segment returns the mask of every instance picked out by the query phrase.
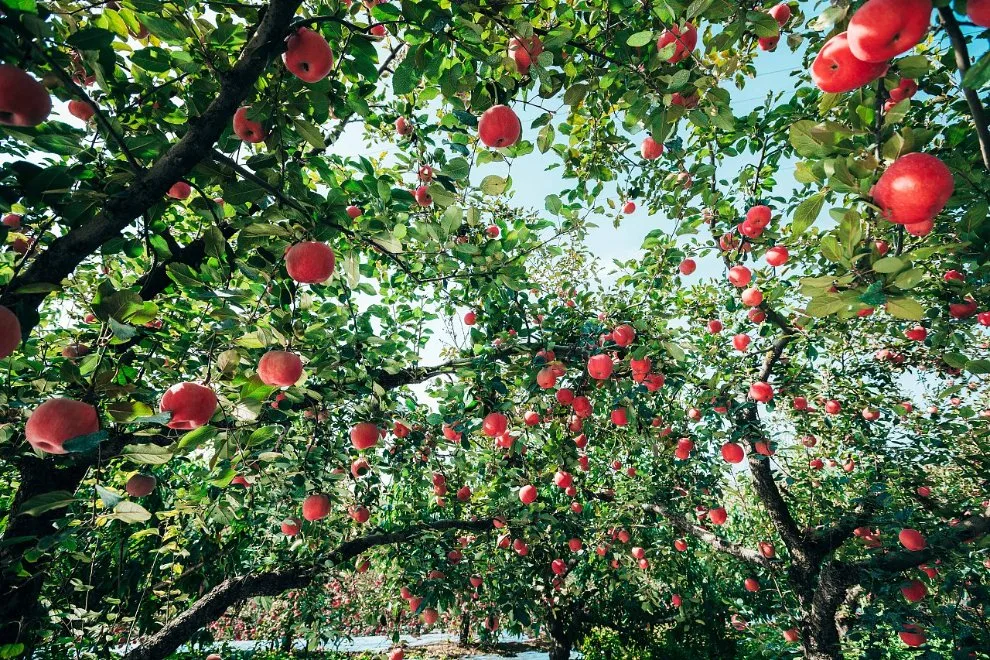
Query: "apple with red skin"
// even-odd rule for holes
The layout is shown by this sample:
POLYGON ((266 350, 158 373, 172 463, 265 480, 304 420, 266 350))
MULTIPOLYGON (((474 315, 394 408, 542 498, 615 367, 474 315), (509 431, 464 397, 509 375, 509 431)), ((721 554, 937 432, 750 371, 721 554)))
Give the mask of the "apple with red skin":
POLYGON ((387 34, 387 30, 385 26, 379 23, 372 26, 369 31, 372 36, 381 38, 387 34))
POLYGON ((346 210, 347 215, 352 219, 356 219, 361 216, 363 212, 361 208, 355 205, 349 205, 346 210))
POLYGON ((756 227, 763 229, 770 225, 772 218, 772 209, 766 205, 756 205, 747 210, 746 221, 756 227))
POLYGON ((35 126, 47 120, 52 108, 51 97, 44 86, 23 70, 8 64, 0 64, 0 124, 23 127, 35 126))
POLYGON ((73 99, 68 102, 67 109, 71 115, 84 122, 88 122, 95 114, 95 109, 91 104, 84 101, 73 99))
POLYGON ((522 129, 520 120, 514 111, 507 105, 495 105, 486 110, 479 119, 478 134, 482 143, 491 148, 509 147, 515 144, 520 138, 522 129))
POLYGON ((662 33, 657 42, 657 50, 661 51, 670 44, 675 44, 675 49, 673 54, 666 58, 667 63, 675 64, 687 58, 691 55, 697 44, 698 38, 697 29, 691 22, 685 23, 683 27, 677 25, 673 25, 662 33))
POLYGON ((622 212, 627 215, 634 213, 636 209, 636 204, 632 201, 627 201, 623 206, 622 212))
POLYGON ((476 321, 476 312, 472 311, 468 311, 463 318, 465 325, 470 326, 475 325, 476 321))
POLYGON ((525 38, 515 38, 510 41, 508 52, 509 56, 513 59, 516 64, 517 68, 522 75, 526 75, 534 59, 540 55, 543 51, 543 45, 537 34, 533 34, 529 39, 525 38))
POLYGON ((589 399, 583 396, 576 396, 572 404, 572 409, 577 417, 583 419, 590 417, 593 411, 593 407, 589 399))
POLYGON ((397 135, 402 136, 407 136, 413 133, 413 127, 411 123, 407 121, 405 117, 401 116, 396 119, 394 124, 397 135))
POLYGON ((746 578, 744 581, 744 586, 747 591, 752 592, 758 592, 760 589, 760 585, 758 581, 754 578, 746 578))
POLYGON ((779 27, 783 27, 791 18, 792 14, 790 6, 786 3, 779 3, 766 12, 777 21, 779 27))
POLYGON ((13 213, 9 213, 4 216, 2 220, 2 224, 7 227, 11 229, 19 229, 21 225, 22 217, 20 214, 13 213))
MULTIPOLYGON (((693 109, 697 107, 700 101, 700 94, 696 91, 686 95, 679 92, 676 92, 671 95, 671 105, 682 107, 686 109, 693 109)), ((685 188, 690 187, 690 174, 682 181, 680 175, 678 175, 678 180, 684 182, 685 188)))
POLYGON ((77 437, 93 434, 99 431, 99 417, 96 408, 86 403, 64 398, 53 398, 38 406, 31 414, 25 427, 25 437, 34 449, 51 454, 63 454, 68 453, 63 446, 65 442, 77 437))
POLYGON ((439 613, 435 609, 431 608, 426 608, 422 613, 422 619, 426 625, 432 625, 436 623, 439 617, 439 613))
POLYGON ((299 283, 310 284, 322 283, 328 280, 334 272, 335 264, 335 254, 329 246, 321 242, 313 241, 303 241, 295 244, 288 248, 285 254, 286 271, 290 278, 299 283))
POLYGON ((673 544, 675 549, 679 552, 683 552, 687 550, 688 546, 686 541, 683 539, 676 539, 673 544))
POLYGON ((234 134, 243 141, 249 143, 254 144, 263 142, 267 137, 267 133, 260 122, 249 119, 248 116, 249 106, 242 106, 235 112, 232 123, 234 134))
POLYGON ((160 411, 173 413, 167 427, 182 430, 192 430, 207 424, 215 413, 218 406, 218 401, 215 393, 207 386, 191 382, 185 382, 173 385, 163 395, 160 404, 160 411))
POLYGON ((682 260, 678 268, 680 273, 686 276, 691 274, 696 271, 697 265, 693 259, 687 258, 682 260))
POLYGON ((797 628, 790 628, 790 629, 783 631, 782 635, 786 642, 791 643, 796 643, 799 639, 799 634, 797 628))
POLYGON ((757 287, 751 287, 744 290, 741 295, 741 300, 744 305, 748 307, 757 307, 762 304, 764 298, 762 293, 757 287))
POLYGON ((366 459, 362 457, 355 460, 351 463, 350 470, 352 475, 356 480, 366 475, 370 472, 370 465, 366 459))
POLYGON ((377 445, 380 435, 379 430, 376 424, 369 422, 361 422, 352 427, 350 431, 350 437, 352 445, 361 452, 377 445))
POLYGON ((561 388, 555 393, 555 397, 559 404, 564 405, 570 405, 573 403, 575 396, 573 391, 569 388, 561 388))
POLYGON ((855 57, 850 51, 848 33, 844 32, 831 38, 819 52, 811 67, 811 76, 814 82, 822 91, 830 93, 839 93, 851 91, 859 88, 881 77, 886 73, 888 66, 887 62, 873 63, 865 62, 855 57))
POLYGON ((750 399, 758 402, 765 403, 769 402, 773 397, 773 389, 770 384, 764 381, 759 381, 754 383, 750 386, 748 395, 750 399))
POLYGON ((125 492, 133 497, 144 497, 152 493, 155 489, 157 484, 157 479, 152 475, 134 474, 128 480, 125 485, 125 492))
POLYGON ((187 200, 191 193, 191 186, 186 182, 180 181, 173 184, 166 194, 171 198, 179 200, 187 200))
POLYGON ((598 354, 590 357, 587 366, 588 374, 594 379, 600 381, 607 380, 612 374, 614 366, 612 360, 608 355, 602 354, 598 354))
POLYGON ((990 28, 990 0, 967 0, 967 15, 974 24, 986 28, 990 28))
POLYGON ((775 50, 778 45, 780 38, 780 34, 770 37, 758 37, 758 46, 761 50, 771 52, 775 50))
POLYGON ((744 450, 739 444, 732 442, 728 442, 722 445, 721 451, 723 459, 728 463, 733 464, 739 464, 744 458, 744 450))
POLYGON ((709 510, 707 514, 711 522, 715 525, 719 526, 724 525, 727 520, 727 513, 723 507, 716 507, 709 510))
POLYGON ((733 338, 733 345, 736 350, 742 352, 746 351, 752 339, 746 334, 736 334, 733 338))
POLYGON ((711 334, 719 334, 723 328, 723 324, 718 320, 711 320, 706 324, 707 331, 711 334))
POLYGON ((541 421, 541 417, 536 411, 530 410, 525 412, 523 417, 524 423, 528 426, 537 426, 541 421))
POLYGON ((62 356, 68 359, 75 359, 89 353, 90 348, 84 344, 78 343, 71 343, 64 347, 61 352, 62 356))
POLYGON ((519 489, 518 495, 521 502, 525 505, 530 505, 535 502, 538 496, 538 490, 532 485, 526 485, 519 489))
POLYGON ((928 594, 928 590, 924 583, 918 580, 912 580, 901 587, 902 594, 908 603, 912 603, 919 602, 925 598, 928 594))
POLYGON ((885 218, 894 223, 912 226, 917 230, 927 226, 942 210, 954 192, 954 180, 951 172, 940 159, 925 153, 911 153, 899 158, 885 170, 872 190, 873 201, 880 207, 885 218))
POLYGON ((485 230, 488 237, 494 239, 499 237, 500 233, 500 228, 496 225, 490 225, 485 230))
POLYGON ((847 31, 849 48, 853 56, 864 62, 873 63, 884 63, 909 50, 921 41, 928 29, 932 11, 932 2, 928 0, 868 0, 855 13, 849 21, 847 31))
POLYGON ((768 559, 773 559, 775 556, 775 548, 774 544, 768 541, 760 541, 758 545, 759 550, 762 556, 768 559))
POLYGON ((782 246, 775 246, 766 251, 765 258, 769 266, 779 267, 785 264, 789 257, 789 253, 786 247, 782 246))
POLYGON ((905 337, 913 341, 922 342, 927 338, 927 329, 920 325, 918 325, 904 331, 905 337))
POLYGON ((728 272, 728 279, 736 288, 744 288, 751 282, 752 276, 750 269, 742 265, 737 265, 730 268, 728 272))
POLYGON ((903 547, 910 551, 919 551, 923 550, 928 546, 925 537, 919 531, 909 528, 905 528, 900 531, 897 538, 903 547))
POLYGON ((483 421, 482 428, 483 433, 490 437, 494 437, 504 434, 508 427, 508 420, 505 415, 497 412, 487 414, 483 421))
POLYGON ((414 197, 417 204, 422 207, 429 207, 434 203, 428 187, 423 184, 415 189, 414 193, 414 197))
POLYGON ((628 347, 634 341, 636 334, 635 330, 630 325, 619 325, 612 332, 612 337, 614 342, 621 347, 628 347))
POLYGON ((294 353, 287 351, 269 351, 261 357, 258 366, 258 375, 262 382, 268 385, 280 386, 285 387, 294 385, 302 376, 303 366, 300 357, 294 353))
POLYGON ((647 136, 643 141, 641 145, 641 155, 643 159, 651 161, 659 158, 662 154, 664 150, 663 144, 658 142, 651 136, 647 136))
POLYGON ((365 506, 361 505, 350 506, 348 513, 351 518, 356 522, 360 524, 366 523, 370 517, 370 512, 365 506))
POLYGON ((21 327, 18 317, 7 307, 0 305, 0 359, 8 357, 16 350, 20 343, 22 338, 21 327))
POLYGON ((623 427, 628 424, 628 420, 626 408, 625 407, 612 410, 610 415, 612 423, 619 427, 623 427))
POLYGON ((328 75, 333 67, 333 53, 326 39, 321 34, 303 26, 286 40, 286 50, 283 54, 283 61, 286 67, 291 73, 304 82, 313 83, 320 81, 328 75))
POLYGON ((401 647, 390 651, 388 655, 388 660, 404 660, 405 656, 404 655, 404 651, 401 647))
POLYGON ((912 98, 918 92, 918 85, 915 80, 908 78, 904 78, 899 81, 898 86, 889 92, 890 100, 896 104, 904 100, 912 98))
POLYGON ((432 166, 427 165, 422 165, 419 169, 417 174, 420 181, 427 183, 432 182, 434 174, 432 166))
POLYGON ((924 629, 915 624, 905 624, 903 630, 897 633, 904 644, 910 647, 919 647, 926 643, 927 640, 924 629))

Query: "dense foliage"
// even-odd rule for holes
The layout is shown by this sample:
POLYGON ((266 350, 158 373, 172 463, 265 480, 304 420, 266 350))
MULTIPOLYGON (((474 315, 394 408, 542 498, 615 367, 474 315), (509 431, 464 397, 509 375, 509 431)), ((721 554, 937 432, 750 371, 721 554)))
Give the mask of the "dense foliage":
POLYGON ((983 52, 990 8, 984 0, 756 3, 718 0, 598 1, 205 2, 0 0, 0 208, 6 213, 0 233, 0 354, 6 374, 0 407, 3 538, 0 548, 0 656, 165 658, 190 639, 212 636, 231 607, 258 612, 247 636, 302 637, 313 645, 339 635, 443 628, 490 643, 500 632, 546 634, 555 660, 579 645, 606 650, 619 634, 638 658, 676 648, 695 657, 899 657, 911 653, 986 658, 990 514, 987 446, 990 301, 990 141, 985 106, 990 56, 983 52), (635 204, 650 213, 642 250, 607 273, 586 241, 597 225, 612 222, 619 237, 635 204), (748 113, 734 99, 758 75, 760 51, 789 50, 789 82, 748 113), (520 208, 513 179, 551 176, 542 209, 520 208), (364 150, 340 149, 347 135, 364 150))

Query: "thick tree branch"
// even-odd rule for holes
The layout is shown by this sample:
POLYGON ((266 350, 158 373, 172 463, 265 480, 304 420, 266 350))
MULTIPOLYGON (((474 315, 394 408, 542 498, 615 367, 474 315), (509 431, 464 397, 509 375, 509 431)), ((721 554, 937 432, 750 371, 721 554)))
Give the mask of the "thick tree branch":
MULTIPOLYGON (((124 653, 122 660, 162 660, 171 654, 197 631, 221 616, 232 606, 251 597, 262 596, 276 596, 288 590, 309 587, 318 573, 314 566, 297 566, 268 572, 234 577, 223 581, 204 596, 139 646, 124 653)), ((401 530, 366 535, 344 543, 325 558, 335 565, 345 563, 371 548, 401 543, 431 532, 454 530, 485 531, 493 527, 492 518, 474 521, 443 520, 411 526, 401 530)))
POLYGON ((80 263, 107 241, 116 236, 135 219, 161 200, 170 187, 185 176, 209 153, 203 146, 215 144, 235 113, 273 57, 284 48, 284 39, 293 16, 302 0, 271 0, 256 30, 235 64, 223 77, 218 95, 201 116, 192 121, 184 136, 169 149, 152 167, 141 174, 121 193, 110 199, 100 215, 72 229, 56 239, 7 287, 3 302, 18 315, 25 337, 37 325, 39 318, 38 310, 47 293, 16 293, 22 287, 44 284, 57 284, 70 275, 80 263))
POLYGON ((745 561, 767 569, 773 569, 774 563, 755 550, 750 549, 727 541, 717 536, 708 530, 692 522, 685 517, 674 512, 659 504, 644 505, 645 510, 662 516, 681 532, 692 536, 703 541, 718 551, 728 554, 745 561))
MULTIPOLYGON (((990 171, 990 132, 985 109, 977 91, 962 85, 962 90, 970 109, 975 126, 984 167, 990 171)), ((951 7, 939 7, 938 11, 940 19, 948 35, 953 48, 956 64, 963 79, 970 67, 970 58, 966 41, 951 7)))

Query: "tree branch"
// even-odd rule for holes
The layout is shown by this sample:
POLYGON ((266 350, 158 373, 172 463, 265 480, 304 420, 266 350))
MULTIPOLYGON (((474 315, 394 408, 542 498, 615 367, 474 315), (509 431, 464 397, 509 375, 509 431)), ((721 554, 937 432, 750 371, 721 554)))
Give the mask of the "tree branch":
POLYGON ((717 550, 766 569, 774 568, 774 563, 757 551, 729 542, 717 536, 708 530, 659 504, 643 505, 646 511, 656 513, 664 517, 677 529, 683 533, 688 534, 703 541, 717 550))
MULTIPOLYGON (((953 47, 956 65, 963 79, 970 67, 970 58, 966 41, 951 7, 938 7, 939 16, 953 47)), ((990 170, 990 134, 985 109, 977 91, 961 85, 975 125, 983 163, 985 168, 990 170)))
MULTIPOLYGON (((162 660, 175 651, 198 630, 222 616, 228 608, 248 598, 259 596, 276 596, 290 589, 309 587, 318 573, 315 566, 296 566, 296 567, 234 577, 222 582, 139 646, 128 651, 123 655, 122 660, 162 660)), ((365 535, 344 543, 326 557, 332 565, 340 565, 375 547, 396 544, 410 540, 427 533, 454 530, 484 531, 493 528, 492 518, 477 521, 443 520, 415 525, 396 531, 365 535)))
POLYGON ((284 48, 284 37, 301 0, 271 0, 253 36, 230 71, 224 75, 217 97, 200 117, 193 122, 182 138, 171 147, 151 168, 139 175, 127 189, 110 199, 100 215, 70 230, 53 241, 46 250, 35 259, 29 267, 8 285, 2 302, 17 314, 26 337, 37 324, 39 319, 38 309, 48 293, 16 293, 23 287, 42 284, 57 284, 70 275, 80 263, 107 241, 116 236, 135 219, 161 200, 170 187, 185 176, 209 153, 203 146, 215 144, 235 113, 273 57, 284 48))

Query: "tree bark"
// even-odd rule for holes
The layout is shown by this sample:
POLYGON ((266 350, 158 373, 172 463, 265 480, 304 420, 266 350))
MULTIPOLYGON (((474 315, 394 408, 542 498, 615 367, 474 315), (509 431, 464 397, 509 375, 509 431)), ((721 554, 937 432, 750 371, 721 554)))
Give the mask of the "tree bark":
POLYGON ((547 630, 550 643, 549 654, 549 660, 569 660, 573 639, 573 630, 575 623, 572 618, 572 610, 559 610, 551 608, 547 619, 547 630))
MULTIPOLYGON (((228 608, 246 599, 257 596, 276 596, 288 590, 309 587, 318 573, 315 567, 305 566, 234 577, 223 581, 194 603, 188 609, 142 643, 124 654, 121 660, 163 660, 173 653, 198 630, 222 616, 228 608)), ((351 560, 372 547, 397 544, 431 532, 454 530, 484 531, 493 528, 492 518, 474 521, 443 520, 420 524, 395 531, 365 535, 342 544, 320 562, 337 565, 351 560)))
POLYGON ((466 609, 462 614, 460 622, 459 641, 459 645, 462 647, 469 647, 471 644, 471 619, 470 612, 466 609))

